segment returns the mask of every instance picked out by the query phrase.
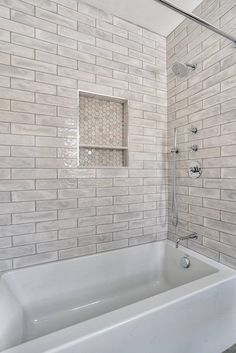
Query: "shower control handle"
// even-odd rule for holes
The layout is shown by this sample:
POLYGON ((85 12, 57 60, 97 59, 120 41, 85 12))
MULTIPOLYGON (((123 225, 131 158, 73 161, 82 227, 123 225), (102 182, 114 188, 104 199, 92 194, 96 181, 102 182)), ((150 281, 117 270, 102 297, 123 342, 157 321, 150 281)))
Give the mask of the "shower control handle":
POLYGON ((202 174, 202 169, 201 165, 197 162, 193 162, 189 167, 189 176, 194 179, 195 179, 199 178, 202 174))
POLYGON ((195 144, 191 146, 191 150, 194 152, 197 152, 198 150, 198 145, 195 144))
POLYGON ((198 130, 197 127, 191 127, 190 132, 193 134, 197 134, 198 130))
POLYGON ((197 167, 191 167, 190 170, 190 172, 194 173, 198 173, 200 169, 197 167))

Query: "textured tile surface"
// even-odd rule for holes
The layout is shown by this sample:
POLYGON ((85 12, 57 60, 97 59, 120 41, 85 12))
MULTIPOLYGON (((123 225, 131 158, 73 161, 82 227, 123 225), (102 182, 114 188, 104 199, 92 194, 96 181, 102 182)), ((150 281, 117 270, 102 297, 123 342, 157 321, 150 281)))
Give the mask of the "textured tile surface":
MULTIPOLYGON (((0 271, 133 245, 165 238, 168 226, 168 205, 167 154, 173 143, 173 127, 178 127, 178 141, 180 152, 177 162, 179 218, 179 225, 176 231, 169 222, 169 238, 173 239, 190 231, 196 231, 200 234, 198 242, 189 242, 188 247, 236 269, 236 243, 235 204, 236 172, 235 137, 236 81, 235 50, 229 42, 186 19, 168 38, 167 52, 165 38, 77 1, 63 2, 58 3, 53 0, 36 2, 26 1, 6 2, 1 6, 0 19, 1 30, 0 57, 0 271), (80 169, 77 164, 77 90, 93 92, 97 94, 118 96, 129 101, 129 168, 106 168, 80 169), (184 79, 172 75, 171 66, 175 61, 197 63, 197 69, 184 79), (202 178, 194 181, 188 177, 187 171, 190 161, 197 159, 203 166, 202 178), (190 126, 196 126, 200 132, 195 136, 189 133, 190 126), (199 151, 195 154, 189 151, 192 144, 199 144, 199 151), (167 120, 167 73, 168 77, 168 125, 167 120)), ((228 32, 234 31, 235 5, 233 1, 204 0, 197 10, 197 14, 228 32)))
MULTIPOLYGON (((236 269, 236 224, 235 220, 236 204, 235 188, 236 184, 236 142, 235 135, 236 77, 235 50, 230 42, 208 30, 186 19, 167 39, 168 102, 168 145, 173 147, 173 128, 177 126, 179 151, 177 165, 177 196, 179 208, 179 224, 176 230, 169 221, 169 238, 175 240, 177 236, 186 234, 192 231, 198 232, 199 236, 198 241, 189 241, 187 245, 192 249, 236 269), (176 62, 197 64, 196 70, 191 72, 185 77, 178 77, 173 74, 171 67, 176 62), (188 173, 189 164, 194 160, 199 162, 203 168, 202 178, 193 180, 189 178, 188 173), (196 135, 191 134, 190 130, 194 125, 199 130, 196 135), (195 143, 200 149, 196 152, 192 152, 191 147, 195 143)), ((236 8, 234 1, 212 1, 204 0, 197 9, 198 15, 204 19, 212 22, 219 27, 230 33, 235 26, 236 8)), ((169 184, 171 184, 171 159, 169 159, 169 184)))
MULTIPOLYGON (((104 251, 165 238, 167 234, 167 114, 166 39, 162 37, 75 0, 66 1, 40 0, 3 1, 0 12, 0 213, 0 271, 104 251), (123 156, 119 152, 113 152, 114 162, 110 168, 100 168, 80 169, 77 164, 77 90, 120 97, 125 101, 129 100, 129 132, 128 136, 129 158, 129 168, 112 168, 123 163, 123 156)), ((91 137, 96 127, 104 129, 96 134, 99 139, 91 142, 123 146, 124 132, 120 117, 121 106, 113 102, 108 111, 112 116, 105 126, 93 123, 85 128, 84 136, 91 137)), ((111 160, 110 152, 104 151, 90 161, 102 166, 111 160)))
POLYGON ((109 100, 96 99, 91 97, 81 96, 79 100, 79 116, 80 138, 80 144, 96 145, 123 146, 124 134, 124 121, 123 104, 109 100))

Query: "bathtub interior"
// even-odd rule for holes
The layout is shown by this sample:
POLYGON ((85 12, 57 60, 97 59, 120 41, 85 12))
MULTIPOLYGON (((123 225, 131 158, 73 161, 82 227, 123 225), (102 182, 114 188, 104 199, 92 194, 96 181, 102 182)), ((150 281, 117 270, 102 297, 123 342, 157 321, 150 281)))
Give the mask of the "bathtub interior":
POLYGON ((7 285, 4 281, 0 280, 0 350, 10 346, 18 345, 20 341, 21 342, 23 334, 24 312, 23 308, 9 289, 7 285))
POLYGON ((21 316, 18 312, 18 320, 4 328, 9 331, 8 340, 1 349, 22 343, 103 314, 169 290, 190 282, 217 272, 216 268, 191 256, 191 265, 189 269, 185 269, 180 266, 180 260, 184 253, 175 249, 166 242, 160 242, 86 257, 14 271, 4 275, 0 281, 5 288, 12 293, 17 308, 15 312, 21 310, 21 316), (12 332, 16 332, 16 338, 12 332), (12 325, 16 327, 12 330, 12 325))

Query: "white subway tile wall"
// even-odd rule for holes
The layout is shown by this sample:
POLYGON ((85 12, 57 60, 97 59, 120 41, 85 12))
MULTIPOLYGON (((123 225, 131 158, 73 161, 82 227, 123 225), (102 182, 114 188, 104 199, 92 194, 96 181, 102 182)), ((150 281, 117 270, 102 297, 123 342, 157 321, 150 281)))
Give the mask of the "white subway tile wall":
MULTIPOLYGON (((163 239, 167 237, 167 183, 167 86, 166 63, 166 38, 75 0, 23 0, 13 1, 3 0, 0 9, 0 271, 105 251, 163 239), (76 102, 77 90, 90 91, 99 94, 118 96, 129 101, 129 168, 114 168, 80 169, 77 165, 77 111, 76 102)), ((228 73, 228 81, 224 81, 225 96, 228 97, 233 84, 228 73)), ((210 111, 215 107, 210 93, 206 102, 210 111)), ((219 83, 215 83, 215 92, 220 92, 219 83)), ((229 144, 223 152, 228 155, 230 151, 229 144)), ((228 72, 230 63, 223 61, 228 72)), ((224 173, 228 173, 227 165, 223 165, 224 173)), ((228 105, 223 109, 228 117, 228 105)), ((210 134, 209 142, 214 143, 210 134)), ((225 99, 218 96, 217 101, 225 99)))
MULTIPOLYGON (((168 136, 169 146, 173 146, 173 128, 177 126, 179 151, 177 166, 177 194, 179 210, 179 225, 176 230, 169 219, 169 238, 174 240, 180 235, 184 235, 192 231, 198 232, 199 236, 198 241, 190 241, 184 245, 194 250, 232 267, 236 268, 236 153, 236 52, 231 42, 189 20, 185 20, 180 26, 173 31, 167 39, 168 100, 168 136), (171 67, 175 61, 197 64, 197 69, 184 78, 176 77, 172 72, 171 67), (193 180, 188 177, 188 165, 193 160, 199 161, 203 168, 203 173, 200 179, 193 180), (198 152, 190 152, 191 144, 197 144, 199 148, 198 152), (192 126, 198 127, 198 132, 195 136, 189 132, 192 126)), ((227 32, 235 35, 236 1, 220 0, 205 0, 195 11, 199 16, 227 32)), ((169 159, 169 184, 171 184, 171 159, 169 159)))

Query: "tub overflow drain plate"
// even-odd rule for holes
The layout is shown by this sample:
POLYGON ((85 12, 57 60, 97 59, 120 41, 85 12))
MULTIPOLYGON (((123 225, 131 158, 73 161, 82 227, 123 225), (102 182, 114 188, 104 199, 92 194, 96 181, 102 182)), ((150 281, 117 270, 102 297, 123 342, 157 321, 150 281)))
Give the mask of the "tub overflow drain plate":
POLYGON ((181 267, 185 268, 189 268, 191 263, 190 262, 189 256, 187 255, 185 255, 181 258, 180 263, 181 267))

